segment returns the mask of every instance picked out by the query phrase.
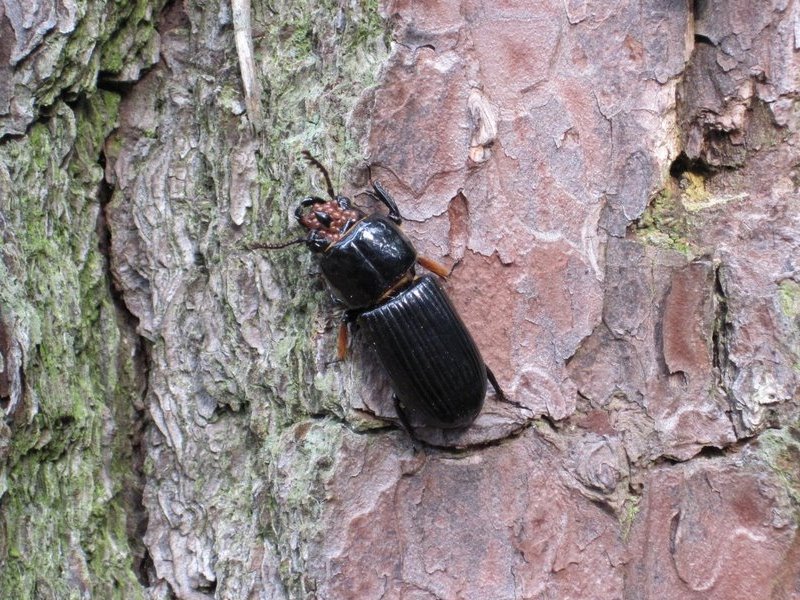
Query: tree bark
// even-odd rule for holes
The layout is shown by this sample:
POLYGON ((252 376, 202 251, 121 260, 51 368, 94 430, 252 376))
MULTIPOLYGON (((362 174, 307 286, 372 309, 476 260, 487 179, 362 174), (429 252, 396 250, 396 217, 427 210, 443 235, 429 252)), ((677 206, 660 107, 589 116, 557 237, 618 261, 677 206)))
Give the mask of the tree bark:
POLYGON ((800 371, 800 236, 798 134, 800 7, 794 0, 689 0, 505 2, 258 2, 84 3, 5 0, 0 15, 0 410, 0 598, 410 598, 800 599, 798 375, 800 371), (291 213, 303 195, 324 195, 322 178, 299 155, 306 148, 329 167, 337 191, 374 210, 358 192, 377 179, 397 198, 407 232, 422 253, 454 266, 446 288, 514 405, 489 395, 478 421, 466 431, 416 430, 423 447, 417 450, 398 426, 385 374, 356 333, 348 361, 334 363, 338 314, 309 254, 300 245, 269 253, 250 250, 252 243, 297 237, 291 213))
POLYGON ((107 226, 101 209, 110 194, 102 169, 103 146, 117 120, 121 95, 113 90, 130 85, 158 58, 158 37, 155 27, 156 3, 19 2, 0 2, 0 412, 0 598, 146 598, 144 530, 142 435, 148 354, 122 301, 110 287, 107 226))

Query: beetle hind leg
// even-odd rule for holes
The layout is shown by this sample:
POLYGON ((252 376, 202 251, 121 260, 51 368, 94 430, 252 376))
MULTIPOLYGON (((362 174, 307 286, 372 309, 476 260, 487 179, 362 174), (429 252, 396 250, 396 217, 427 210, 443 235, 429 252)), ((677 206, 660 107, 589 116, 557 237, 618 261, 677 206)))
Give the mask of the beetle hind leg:
POLYGON ((397 395, 393 393, 393 401, 396 413, 398 417, 401 427, 411 440, 414 447, 415 453, 421 450, 422 444, 414 432, 401 401, 397 395))
POLYGON ((497 379, 491 369, 487 366, 485 366, 488 380, 494 389, 497 396, 499 400, 503 401, 507 401, 507 397, 499 385, 497 379))
POLYGON ((515 406, 519 408, 525 408, 523 405, 508 398, 500 386, 495 375, 489 367, 485 365, 488 380, 495 392, 497 400, 501 402, 515 406))

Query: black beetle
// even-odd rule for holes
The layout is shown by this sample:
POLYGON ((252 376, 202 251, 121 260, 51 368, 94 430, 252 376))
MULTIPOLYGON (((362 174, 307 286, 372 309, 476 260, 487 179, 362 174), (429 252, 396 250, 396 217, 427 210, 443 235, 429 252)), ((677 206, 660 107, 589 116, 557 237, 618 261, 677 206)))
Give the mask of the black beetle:
POLYGON ((486 366, 473 339, 441 286, 432 275, 415 276, 416 263, 444 278, 448 270, 433 260, 418 256, 413 244, 398 227, 402 221, 397 205, 380 183, 374 181, 372 190, 362 193, 388 207, 388 217, 375 213, 368 215, 354 206, 348 198, 335 195, 327 169, 305 150, 305 158, 321 171, 325 179, 329 200, 314 196, 304 198, 294 213, 298 221, 308 232, 305 237, 279 244, 256 244, 250 248, 275 249, 304 242, 309 249, 320 255, 321 270, 337 299, 346 307, 338 340, 338 357, 344 359, 347 343, 347 324, 354 322, 363 330, 389 375, 398 417, 411 435, 410 423, 439 429, 462 428, 472 424, 482 408, 488 379, 500 400, 506 400, 492 371, 486 366))

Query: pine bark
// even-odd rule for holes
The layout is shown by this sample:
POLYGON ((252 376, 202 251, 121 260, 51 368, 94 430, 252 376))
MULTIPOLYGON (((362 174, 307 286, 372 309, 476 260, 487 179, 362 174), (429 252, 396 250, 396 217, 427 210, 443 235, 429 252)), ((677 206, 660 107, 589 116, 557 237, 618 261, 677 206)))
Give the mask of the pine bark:
POLYGON ((215 2, 7 0, 0 5, 0 412, 0 598, 539 599, 800 598, 800 418, 800 271, 799 140, 800 5, 793 0, 687 0, 502 2, 325 1, 215 2), (250 245, 300 236, 291 213, 303 195, 324 195, 324 181, 299 155, 306 148, 330 167, 336 190, 373 209, 360 193, 373 178, 392 191, 419 252, 454 266, 445 286, 514 405, 489 398, 475 425, 457 433, 420 429, 421 450, 399 429, 386 376, 356 333, 347 362, 334 362, 339 313, 303 247, 261 253, 250 245))

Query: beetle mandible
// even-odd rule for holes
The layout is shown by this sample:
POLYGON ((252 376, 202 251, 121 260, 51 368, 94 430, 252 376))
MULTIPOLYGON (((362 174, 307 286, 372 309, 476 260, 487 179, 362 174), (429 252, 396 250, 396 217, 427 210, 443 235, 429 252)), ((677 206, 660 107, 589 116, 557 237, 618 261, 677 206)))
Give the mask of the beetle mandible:
POLYGON ((488 379, 500 400, 506 399, 493 373, 484 362, 472 337, 443 289, 432 275, 415 275, 417 264, 443 278, 448 274, 447 269, 435 261, 418 255, 413 245, 399 227, 402 221, 396 202, 379 182, 372 182, 373 189, 362 193, 388 208, 388 216, 377 213, 367 214, 345 197, 335 194, 328 170, 306 150, 304 157, 323 174, 329 199, 312 196, 305 197, 295 210, 295 218, 307 231, 306 236, 284 243, 251 245, 253 249, 277 249, 301 242, 319 256, 321 270, 336 299, 346 307, 338 337, 338 356, 341 360, 347 351, 347 325, 354 322, 362 330, 389 376, 398 418, 413 438, 411 423, 438 429, 465 428, 473 422, 483 406, 488 379))

